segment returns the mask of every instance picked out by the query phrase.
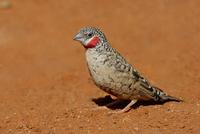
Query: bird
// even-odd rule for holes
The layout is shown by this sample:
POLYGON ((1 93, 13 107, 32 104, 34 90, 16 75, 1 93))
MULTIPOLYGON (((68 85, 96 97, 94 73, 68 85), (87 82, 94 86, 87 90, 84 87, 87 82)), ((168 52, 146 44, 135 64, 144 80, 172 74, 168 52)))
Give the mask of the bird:
POLYGON ((99 28, 93 27, 84 27, 79 30, 79 32, 74 36, 73 40, 80 42, 85 49, 85 53, 88 69, 91 76, 96 86, 111 95, 115 96, 118 100, 107 105, 110 106, 121 100, 129 100, 130 102, 121 110, 115 113, 123 113, 129 111, 134 104, 138 101, 147 101, 152 100, 156 102, 175 101, 179 102, 183 100, 169 95, 159 88, 151 84, 142 74, 137 71, 135 67, 128 63, 128 61, 115 49, 111 46, 105 35, 99 28))

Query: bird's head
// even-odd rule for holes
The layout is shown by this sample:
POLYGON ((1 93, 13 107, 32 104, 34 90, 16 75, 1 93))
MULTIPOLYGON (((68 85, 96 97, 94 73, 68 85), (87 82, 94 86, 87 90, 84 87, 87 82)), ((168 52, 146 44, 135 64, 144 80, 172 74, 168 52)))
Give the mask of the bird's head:
POLYGON ((73 39, 80 42, 85 48, 92 48, 96 47, 99 43, 100 42, 105 42, 106 40, 106 38, 104 34, 102 33, 104 32, 99 31, 101 30, 93 27, 85 27, 81 29, 80 30, 75 36, 73 39))

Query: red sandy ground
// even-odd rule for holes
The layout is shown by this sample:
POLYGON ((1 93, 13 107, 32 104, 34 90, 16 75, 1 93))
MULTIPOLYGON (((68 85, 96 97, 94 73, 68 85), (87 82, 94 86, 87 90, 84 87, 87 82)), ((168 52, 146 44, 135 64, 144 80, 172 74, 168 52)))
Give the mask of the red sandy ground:
POLYGON ((198 134, 200 130, 200 17, 200 0, 142 0, 116 1, 98 0, 94 1, 84 0, 80 1, 68 0, 13 0, 11 9, 0 9, 0 134, 81 134, 85 133, 92 134, 106 134, 111 133, 115 134, 134 133, 160 133, 164 134, 175 133, 185 134, 192 133, 198 134), (112 109, 104 110, 94 110, 98 105, 92 101, 92 98, 104 97, 107 95, 96 87, 90 79, 85 60, 84 53, 84 48, 78 43, 72 40, 75 33, 83 26, 94 26, 102 28, 112 45, 131 63, 154 84, 163 89, 168 93, 175 96, 180 97, 186 101, 182 103, 168 102, 162 105, 146 105, 143 103, 136 108, 124 114, 107 114, 112 109))

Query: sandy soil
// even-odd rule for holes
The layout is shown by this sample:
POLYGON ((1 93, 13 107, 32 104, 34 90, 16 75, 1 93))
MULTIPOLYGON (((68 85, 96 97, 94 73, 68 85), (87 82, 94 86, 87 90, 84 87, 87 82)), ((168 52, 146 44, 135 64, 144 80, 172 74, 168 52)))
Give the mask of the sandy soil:
POLYGON ((96 133, 105 134, 111 133, 115 134, 134 133, 160 133, 164 134, 175 133, 179 134, 199 133, 200 129, 200 16, 200 0, 195 0, 191 1, 187 0, 150 0, 109 1, 105 0, 97 1, 84 0, 80 1, 68 0, 61 0, 57 1, 53 0, 13 0, 11 5, 6 7, 0 6, 0 134, 81 134, 85 133, 98 134, 96 133), (157 105, 141 103, 126 114, 117 114, 111 115, 107 113, 113 109, 103 110, 93 110, 103 103, 93 101, 93 99, 106 101, 106 94, 93 85, 88 73, 86 66, 84 54, 84 48, 78 43, 73 41, 72 38, 77 31, 84 26, 95 26, 103 29, 112 45, 131 63, 154 84, 163 89, 168 93, 186 100, 182 103, 168 102, 162 105, 157 105))

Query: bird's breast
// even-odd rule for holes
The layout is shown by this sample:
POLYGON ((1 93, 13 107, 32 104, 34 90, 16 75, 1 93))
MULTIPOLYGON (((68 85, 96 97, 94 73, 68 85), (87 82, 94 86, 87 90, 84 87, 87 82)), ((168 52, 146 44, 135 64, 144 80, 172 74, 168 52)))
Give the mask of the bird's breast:
MULTIPOLYGON (((128 90, 128 88, 131 85, 132 81, 131 75, 128 72, 118 71, 115 65, 115 61, 116 63, 117 61, 114 54, 110 53, 99 53, 95 51, 92 49, 88 49, 86 52, 86 58, 89 70, 92 77, 96 85, 100 87, 107 92, 112 94, 118 96, 121 94, 121 89, 122 89, 128 90)), ((130 91, 126 91, 128 92, 130 91)))
POLYGON ((92 77, 96 85, 100 87, 100 88, 108 93, 113 95, 119 98, 124 99, 130 99, 134 93, 135 91, 134 86, 135 80, 133 76, 131 71, 129 71, 126 69, 118 68, 118 63, 121 62, 122 65, 123 63, 124 62, 117 58, 117 56, 113 53, 99 53, 95 51, 92 49, 88 49, 86 52, 86 57, 89 70, 92 77))
POLYGON ((92 77, 95 83, 100 86, 105 85, 112 82, 112 75, 114 75, 114 69, 111 67, 110 67, 106 64, 107 56, 103 54, 101 54, 91 49, 88 49, 86 52, 86 58, 89 70, 92 77))

